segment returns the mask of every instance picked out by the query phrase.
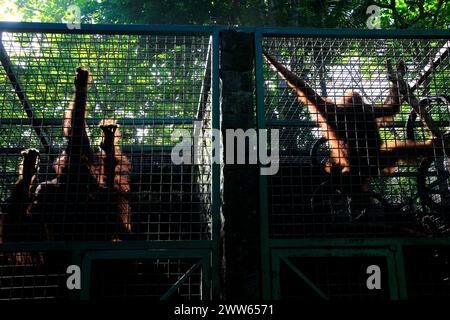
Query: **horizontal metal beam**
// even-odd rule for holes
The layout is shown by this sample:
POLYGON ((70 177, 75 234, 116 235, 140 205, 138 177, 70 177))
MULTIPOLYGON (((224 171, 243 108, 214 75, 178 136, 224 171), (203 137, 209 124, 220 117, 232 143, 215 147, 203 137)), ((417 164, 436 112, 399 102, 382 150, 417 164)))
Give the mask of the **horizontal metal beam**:
MULTIPOLYGON (((288 119, 269 119, 265 121, 267 126, 278 127, 297 127, 302 128, 317 127, 317 124, 313 121, 308 120, 288 119)), ((380 127, 390 128, 391 127, 400 128, 405 128, 407 122, 401 121, 394 121, 392 122, 388 122, 380 127)), ((443 127, 448 127, 449 121, 435 121, 436 125, 443 127)), ((415 127, 423 127, 423 123, 419 121, 415 121, 413 125, 415 127)))
MULTIPOLYGON (((194 118, 188 117, 179 118, 175 117, 165 117, 163 118, 124 118, 116 119, 117 123, 121 125, 157 125, 180 124, 191 124, 194 118)), ((34 124, 38 124, 42 126, 61 126, 63 123, 63 118, 35 118, 32 120, 28 118, 0 118, 0 125, 29 125, 33 122, 34 124)), ((88 125, 97 125, 104 119, 98 118, 87 118, 86 121, 88 125)))
POLYGON ((122 24, 81 24, 79 29, 69 29, 65 23, 44 23, 22 22, 0 22, 0 31, 15 32, 28 32, 51 33, 84 34, 158 34, 172 34, 176 35, 185 34, 209 34, 218 27, 189 25, 146 25, 132 24, 126 25, 122 24))
MULTIPOLYGON (((116 119, 118 124, 127 126, 134 125, 132 126, 141 125, 168 125, 173 124, 178 125, 192 124, 194 119, 190 117, 176 118, 178 117, 167 117, 163 118, 122 118, 116 119)), ((266 121, 266 126, 279 127, 293 127, 306 128, 317 127, 317 125, 314 121, 294 119, 270 119, 266 121)), ((28 118, 0 118, 0 125, 30 125, 32 121, 28 118)), ((63 118, 35 118, 34 122, 43 126, 61 126, 63 122, 63 118)), ((405 128, 405 122, 399 121, 395 121, 381 127, 392 127, 405 128)), ((86 120, 88 125, 98 125, 102 119, 100 118, 89 118, 86 120)), ((448 121, 436 121, 438 126, 448 126, 448 121)), ((420 127, 424 125, 420 121, 416 121, 413 127, 420 127)))
POLYGON ((410 246, 426 246, 430 245, 441 246, 450 246, 450 238, 423 238, 417 237, 419 238, 379 238, 373 239, 355 238, 311 239, 271 239, 268 245, 272 248, 325 248, 348 247, 390 247, 395 245, 410 246))
POLYGON ((393 29, 371 29, 335 28, 260 28, 262 29, 255 29, 259 31, 266 37, 281 37, 292 36, 329 38, 345 38, 382 39, 386 38, 399 39, 445 39, 450 38, 450 30, 428 30, 406 29, 397 30, 393 29))
POLYGON ((128 245, 124 250, 118 249, 111 250, 99 249, 101 250, 93 249, 88 249, 88 251, 85 255, 85 258, 91 261, 96 260, 125 259, 138 259, 159 258, 163 259, 178 258, 203 258, 209 256, 210 252, 209 248, 182 248, 187 250, 179 250, 180 248, 167 248, 143 250, 140 248, 137 250, 130 250, 128 245))
MULTIPOLYGON (((134 153, 138 154, 154 152, 170 152, 174 147, 170 145, 159 146, 161 145, 143 145, 135 144, 133 145, 127 145, 121 146, 121 150, 125 153, 134 153)), ((0 147, 0 155, 19 156, 22 150, 26 149, 26 147, 21 148, 17 147, 0 147)), ((52 155, 56 155, 60 153, 63 148, 58 148, 52 147, 48 153, 48 154, 52 155)), ((46 154, 46 150, 40 150, 41 154, 46 154)))
POLYGON ((14 242, 0 244, 0 252, 29 251, 79 251, 112 250, 149 250, 156 249, 160 250, 167 249, 212 249, 212 241, 208 240, 177 240, 175 241, 132 241, 110 242, 95 241, 75 242, 24 242, 12 243, 14 242))
POLYGON ((450 38, 450 30, 428 30, 406 29, 399 30, 375 29, 325 28, 285 28, 255 27, 213 26, 181 25, 151 25, 87 24, 81 24, 81 29, 68 29, 66 24, 60 23, 7 22, 0 22, 0 31, 19 32, 37 32, 85 34, 200 34, 209 34, 226 30, 233 30, 245 32, 258 32, 267 37, 285 37, 289 36, 308 37, 312 37, 355 38, 365 38, 379 39, 390 38, 445 39, 450 38))

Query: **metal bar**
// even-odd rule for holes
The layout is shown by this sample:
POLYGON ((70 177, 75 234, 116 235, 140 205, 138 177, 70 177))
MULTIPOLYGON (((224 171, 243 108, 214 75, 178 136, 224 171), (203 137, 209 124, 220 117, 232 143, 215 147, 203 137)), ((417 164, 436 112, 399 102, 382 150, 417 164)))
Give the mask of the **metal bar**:
POLYGON ((25 112, 28 117, 33 128, 40 140, 45 150, 48 152, 50 148, 50 140, 45 130, 41 125, 35 118, 33 107, 26 94, 25 91, 13 69, 13 65, 3 44, 2 33, 0 33, 0 58, 2 65, 4 68, 7 76, 10 81, 13 88, 22 105, 25 112))
POLYGON ((88 255, 84 255, 81 266, 80 265, 81 271, 81 285, 80 300, 89 300, 90 294, 91 273, 92 265, 92 260, 90 256, 88 255))
POLYGON ((203 119, 203 115, 207 101, 208 95, 210 91, 211 87, 211 58, 212 42, 212 38, 211 36, 208 47, 208 51, 206 61, 206 66, 205 71, 203 77, 203 81, 199 100, 198 107, 195 119, 199 120, 203 119))
MULTIPOLYGON (((281 120, 275 119, 268 119, 265 124, 265 125, 273 127, 278 127, 291 126, 299 128, 311 128, 318 127, 316 123, 312 121, 296 119, 279 119, 281 120)), ((256 90, 258 90, 258 83, 255 85, 257 86, 256 90)), ((257 60, 259 55, 256 55, 257 60)), ((259 59, 262 61, 261 57, 259 59)), ((261 68, 262 68, 262 64, 261 63, 261 68)), ((263 84, 260 85, 263 87, 263 84)))
MULTIPOLYGON (((116 120, 119 125, 156 125, 179 124, 192 124, 193 118, 189 117, 181 118, 174 118, 168 117, 166 118, 122 118, 116 120)), ((15 125, 32 124, 42 126, 61 126, 63 122, 64 118, 35 118, 31 119, 27 118, 0 118, 0 124, 9 125, 15 125)), ((86 121, 88 125, 97 125, 104 119, 98 118, 87 118, 86 121)))
POLYGON ((336 38, 361 38, 368 39, 385 38, 396 39, 400 38, 407 39, 431 39, 450 38, 450 33, 448 30, 414 30, 410 29, 396 30, 390 30, 384 29, 380 30, 358 29, 342 28, 344 29, 334 28, 283 28, 257 28, 262 32, 265 37, 296 36, 325 38, 329 37, 336 38))
MULTIPOLYGON (((220 164, 213 161, 214 157, 213 152, 211 152, 212 162, 212 184, 211 188, 212 215, 212 239, 213 243, 212 250, 212 295, 214 300, 220 297, 220 286, 221 278, 220 274, 222 257, 221 259, 221 238, 220 234, 221 228, 221 223, 220 210, 221 206, 220 183, 220 164)), ((214 32, 212 36, 212 66, 211 70, 212 84, 212 93, 211 124, 212 136, 213 138, 214 130, 220 129, 220 109, 219 100, 220 96, 219 87, 219 32, 214 32)), ((215 153, 220 152, 220 144, 219 137, 215 137, 212 147, 215 153)))
POLYGON ((402 245, 418 246, 439 245, 450 246, 450 238, 378 238, 374 239, 354 238, 351 239, 347 238, 339 238, 337 239, 270 239, 269 244, 270 248, 325 248, 348 247, 353 247, 357 248, 362 247, 389 247, 395 244, 402 245))
POLYGON ((382 29, 378 30, 341 28, 286 28, 254 27, 212 26, 176 25, 123 25, 101 24, 82 24, 80 29, 68 29, 66 24, 60 23, 9 22, 0 22, 0 30, 10 32, 39 32, 62 33, 93 34, 182 34, 207 34, 217 32, 224 30, 233 30, 245 32, 260 32, 265 36, 275 37, 280 36, 328 37, 341 38, 353 38, 357 37, 364 38, 425 38, 429 39, 446 38, 450 38, 450 30, 422 30, 412 29, 392 30, 382 29))
POLYGON ((208 34, 218 29, 218 27, 212 26, 177 25, 135 25, 92 24, 81 24, 80 29, 68 29, 67 24, 61 23, 44 23, 22 22, 0 22, 0 30, 8 32, 28 32, 51 33, 91 34, 173 34, 181 35, 192 34, 208 34))
MULTIPOLYGON (((193 118, 141 118, 137 119, 127 118, 117 119, 117 123, 121 125, 154 125, 177 124, 190 124, 193 122, 193 118)), ((312 121, 295 119, 275 120, 274 119, 265 121, 267 126, 276 127, 284 127, 291 126, 299 128, 312 128, 317 127, 316 123, 312 121)), ((35 118, 35 123, 36 123, 42 126, 61 126, 63 118, 35 118)), ((0 124, 9 125, 16 125, 31 124, 31 119, 27 118, 0 118, 0 124)), ((86 121, 88 125, 96 125, 103 119, 99 118, 88 118, 86 121)), ((389 127, 393 127, 404 128, 404 122, 399 121, 389 122, 389 127)), ((448 125, 448 121, 435 121, 436 125, 444 127, 448 125)), ((415 127, 421 127, 424 125, 418 121, 411 125, 415 127)), ((201 119, 201 115, 197 115, 196 119, 201 119)), ((383 128, 384 124, 379 127, 383 128)))
MULTIPOLYGON (((314 121, 295 119, 269 119, 265 122, 267 126, 276 127, 285 127, 292 126, 298 128, 313 128, 318 126, 314 121)), ((399 121, 394 121, 387 124, 381 124, 380 128, 386 127, 405 128, 405 122, 399 121)), ((448 126, 448 121, 441 120, 439 121, 435 121, 437 126, 445 127, 448 126)), ((420 122, 414 122, 412 125, 415 127, 423 127, 423 124, 420 122)))
MULTIPOLYGON (((165 152, 169 152, 173 149, 173 145, 141 145, 135 144, 137 145, 125 145, 121 147, 123 153, 150 153, 156 151, 165 152)), ((23 148, 15 147, 7 147, 5 148, 0 148, 0 154, 13 155, 19 155, 23 148)), ((62 149, 53 147, 50 148, 48 153, 52 155, 59 154, 62 149)))
POLYGON ((177 259, 190 258, 198 258, 200 259, 208 256, 209 252, 208 250, 195 249, 183 250, 176 249, 171 248, 171 249, 140 250, 100 250, 96 251, 92 250, 87 251, 86 255, 89 259, 94 260, 126 259, 143 259, 147 258, 150 259, 155 258, 168 259, 173 258, 177 259))
POLYGON ((196 263, 181 277, 162 295, 160 299, 161 301, 166 300, 177 290, 180 288, 189 277, 200 265, 200 263, 196 263))
MULTIPOLYGON (((72 264, 75 265, 79 266, 82 272, 83 260, 83 253, 79 251, 73 251, 72 254, 72 264)), ((77 300, 81 299, 81 296, 83 288, 83 283, 81 283, 81 290, 71 290, 69 293, 69 299, 72 300, 77 300)), ((83 278, 82 276, 81 281, 83 278)))
POLYGON ((407 300, 408 298, 407 281, 406 282, 405 267, 404 263, 403 246, 401 245, 396 245, 395 248, 394 255, 396 271, 398 284, 398 291, 399 299, 402 300, 407 300))
POLYGON ((271 296, 266 299, 266 300, 270 299, 279 300, 281 299, 281 294, 280 269, 280 265, 281 261, 280 257, 276 252, 272 252, 271 259, 272 272, 271 273, 271 296))
POLYGON ((398 300, 399 298, 398 279, 398 275, 395 263, 395 259, 393 254, 391 250, 386 256, 387 260, 388 275, 388 279, 390 298, 392 300, 398 300))
POLYGON ((201 264, 202 264, 201 281, 202 285, 201 290, 202 290, 201 295, 202 300, 210 300, 211 298, 211 257, 212 259, 211 253, 210 255, 202 259, 201 264))
POLYGON ((325 300, 329 300, 329 299, 322 290, 315 285, 312 281, 295 266, 290 262, 287 258, 280 256, 280 259, 290 268, 300 277, 301 277, 304 282, 319 295, 319 296, 325 300))
POLYGON ((300 248, 296 249, 292 248, 290 249, 278 249, 274 250, 281 256, 296 257, 341 257, 364 256, 388 256, 390 248, 331 248, 300 248))
POLYGON ((187 249, 191 250, 200 249, 210 250, 212 247, 212 242, 209 240, 172 240, 170 241, 141 241, 107 242, 84 241, 80 242, 16 242, 18 243, 11 242, 0 244, 0 252, 23 251, 67 251, 76 250, 80 251, 99 250, 148 250, 157 249, 161 250, 166 249, 166 250, 187 249))
MULTIPOLYGON (((158 152, 163 152, 161 153, 169 152, 173 148, 170 146, 148 146, 144 147, 134 146, 125 146, 122 151, 127 155, 138 154, 142 154, 158 152)), ((384 178, 402 177, 415 178, 418 176, 414 173, 400 172, 393 174, 383 174, 377 177, 381 179, 384 178)), ((5 150, 0 147, 0 155, 5 156, 9 156, 13 157, 18 156, 23 149, 19 148, 12 148, 5 150)), ((0 172, 0 177, 9 177, 16 178, 18 173, 14 172, 0 172)), ((430 189, 442 183, 442 180, 438 180, 428 185, 430 189)), ((49 154, 54 156, 60 153, 57 149, 51 149, 49 154)), ((141 176, 141 173, 132 171, 128 174, 131 176, 141 176)), ((442 191, 429 191, 432 195, 437 194, 435 195, 441 194, 442 191)), ((307 154, 293 155, 296 156, 307 158, 310 156, 307 154)), ((411 196, 412 199, 416 199, 418 197, 418 193, 411 196)), ((163 176, 172 174, 170 173, 159 173, 163 176)), ((427 177, 436 177, 436 174, 431 174, 427 177)), ((50 159, 47 163, 48 164, 52 163, 50 159)), ((292 163, 287 164, 292 166, 292 163)))
POLYGON ((169 152, 173 149, 173 145, 161 145, 163 146, 157 145, 125 145, 121 147, 123 153, 147 153, 157 151, 165 152, 169 152))
MULTIPOLYGON (((262 295, 263 299, 269 299, 271 291, 270 262, 270 253, 268 244, 269 232, 267 186, 267 176, 259 174, 259 201, 260 223, 260 231, 261 253, 262 264, 261 268, 262 278, 262 295)), ((265 130, 266 126, 265 119, 264 96, 263 76, 262 67, 262 38, 261 33, 255 33, 254 36, 255 60, 255 72, 256 94, 257 130, 258 128, 258 139, 260 139, 259 134, 260 130, 265 130)))
MULTIPOLYGON (((211 90, 211 67, 212 61, 211 57, 212 45, 212 36, 210 36, 208 45, 208 49, 206 60, 206 67, 204 71, 202 84, 195 120, 196 120, 193 124, 193 136, 202 134, 202 128, 209 119, 205 119, 205 112, 207 105, 208 96, 211 90)), ((198 143, 196 143, 197 139, 194 138, 193 151, 194 163, 201 163, 202 161, 200 158, 201 150, 202 146, 198 143)))

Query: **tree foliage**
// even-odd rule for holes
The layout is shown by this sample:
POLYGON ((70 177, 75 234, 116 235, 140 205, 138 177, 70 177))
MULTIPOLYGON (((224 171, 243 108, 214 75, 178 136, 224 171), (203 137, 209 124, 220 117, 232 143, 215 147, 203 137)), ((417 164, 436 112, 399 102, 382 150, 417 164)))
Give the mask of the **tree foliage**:
POLYGON ((294 27, 365 27, 368 16, 366 12, 368 6, 375 4, 381 8, 382 18, 382 28, 446 28, 450 21, 450 3, 446 0, 226 0, 222 1, 210 0, 194 0, 190 1, 168 0, 164 1, 148 0, 50 0, 46 1, 32 0, 2 0, 4 7, 15 7, 22 15, 23 21, 61 22, 67 15, 67 8, 71 5, 76 5, 81 8, 82 23, 165 24, 188 24, 207 25, 211 24, 253 26, 294 27))

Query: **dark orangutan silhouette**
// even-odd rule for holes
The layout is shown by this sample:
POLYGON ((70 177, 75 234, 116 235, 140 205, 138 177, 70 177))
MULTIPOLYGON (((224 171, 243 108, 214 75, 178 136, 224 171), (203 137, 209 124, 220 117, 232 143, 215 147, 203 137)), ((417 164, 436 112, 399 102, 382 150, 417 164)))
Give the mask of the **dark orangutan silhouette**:
MULTIPOLYGON (((399 60, 396 67, 396 71, 388 74, 390 85, 389 93, 383 104, 369 104, 364 101, 360 94, 354 91, 347 91, 341 99, 334 103, 331 99, 322 97, 304 80, 288 69, 269 54, 264 53, 265 58, 296 92, 301 103, 306 106, 310 115, 321 129, 322 136, 327 139, 330 148, 329 159, 325 167, 326 171, 339 177, 341 186, 347 193, 352 195, 352 201, 360 210, 367 202, 367 184, 370 177, 378 176, 381 172, 388 173, 393 172, 400 162, 412 162, 421 157, 437 156, 446 154, 450 154, 447 135, 430 139, 426 141, 389 141, 385 142, 381 139, 378 129, 383 122, 390 121, 399 112, 402 101, 402 96, 406 93, 399 83, 406 71, 403 61, 399 60)), ((387 63, 388 70, 392 69, 388 60, 387 63)))
MULTIPOLYGON (((39 165, 39 151, 35 149, 26 149, 20 153, 23 158, 19 166, 18 172, 19 176, 12 189, 10 195, 2 205, 3 215, 0 219, 0 244, 5 242, 34 241, 38 239, 39 225, 32 223, 31 218, 30 211, 33 201, 33 196, 32 187, 38 171, 39 165)), ((42 257, 39 253, 23 252, 15 252, 2 255, 13 264, 19 264, 42 263, 42 257)))
POLYGON ((21 152, 23 158, 19 166, 18 172, 19 176, 12 189, 10 195, 2 206, 4 214, 2 219, 0 219, 0 243, 5 242, 10 242, 23 240, 23 238, 27 236, 27 230, 22 226, 28 222, 29 211, 33 201, 32 185, 37 173, 39 165, 39 151, 35 149, 28 149, 21 152))
POLYGON ((64 118, 64 135, 68 140, 66 148, 56 160, 54 164, 56 178, 39 184, 36 190, 34 203, 30 210, 44 225, 44 239, 51 240, 118 240, 119 235, 130 231, 129 206, 127 195, 129 191, 129 161, 120 151, 119 144, 119 136, 115 129, 116 125, 101 126, 102 132, 102 150, 98 152, 93 151, 87 134, 86 111, 88 85, 91 75, 86 69, 78 68, 75 80, 75 93, 64 118))
POLYGON ((112 201, 107 202, 113 206, 109 211, 118 212, 120 221, 121 230, 116 230, 119 232, 131 232, 131 225, 130 206, 128 196, 130 192, 130 185, 129 176, 131 165, 127 157, 121 151, 119 144, 120 135, 119 126, 114 120, 103 120, 99 126, 102 131, 102 141, 100 145, 101 150, 99 154, 102 166, 101 170, 102 172, 101 176, 103 180, 100 184, 107 188, 112 201))

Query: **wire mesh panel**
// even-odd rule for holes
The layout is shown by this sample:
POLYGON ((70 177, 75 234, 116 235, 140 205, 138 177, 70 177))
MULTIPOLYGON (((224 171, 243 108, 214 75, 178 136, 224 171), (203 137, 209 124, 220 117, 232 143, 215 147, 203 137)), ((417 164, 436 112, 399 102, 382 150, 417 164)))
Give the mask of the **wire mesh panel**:
POLYGON ((0 300, 49 299, 69 299, 69 293, 66 286, 66 280, 67 276, 66 271, 67 266, 71 264, 71 254, 67 252, 54 252, 50 255, 43 252, 9 252, 7 253, 0 253, 0 300), (44 255, 46 255, 46 261, 44 261, 44 255))
MULTIPOLYGON (((189 161, 176 166, 171 159, 171 149, 180 139, 172 137, 175 131, 183 129, 192 135, 193 123, 199 114, 199 98, 205 83, 205 73, 209 43, 209 35, 170 35, 76 34, 20 32, 2 32, 1 53, 3 69, 0 73, 0 199, 3 203, 4 241, 50 240, 59 241, 82 240, 196 240, 209 238, 210 209, 207 204, 210 198, 209 179, 205 154, 201 153, 197 162, 189 161), (33 148, 41 152, 36 156, 34 150, 21 156, 20 151, 33 148), (22 211, 22 217, 15 217, 12 211, 22 211), (84 69, 76 70, 80 66, 86 67, 90 74, 83 74, 84 69), (18 201, 14 198, 16 192, 25 199, 18 201)), ((201 125, 200 132, 207 130, 206 125, 201 125)))
POLYGON ((450 219, 448 214, 449 184, 448 154, 449 138, 444 134, 449 128, 448 90, 450 77, 447 39, 388 39, 284 37, 268 36, 263 39, 263 49, 267 57, 263 65, 265 97, 265 118, 268 129, 280 129, 280 168, 277 174, 268 177, 268 198, 271 238, 329 237, 448 236, 450 219), (421 112, 418 116, 414 108, 421 112))
MULTIPOLYGON (((110 243, 162 240, 211 240, 211 156, 209 138, 211 127, 211 52, 211 38, 208 32, 160 32, 154 31, 131 33, 124 28, 116 34, 110 30, 85 30, 78 34, 64 30, 31 32, 19 27, 13 31, 0 31, 0 204, 0 244, 5 244, 9 249, 0 250, 0 299, 63 298, 79 297, 66 289, 67 266, 82 260, 74 260, 73 252, 61 254, 45 251, 15 252, 10 249, 19 242, 76 242, 85 249, 94 250, 101 240, 110 243), (182 162, 173 160, 172 149, 184 142, 185 149, 174 156, 183 156, 182 162), (193 133, 200 143, 190 147, 193 133), (93 245, 86 247, 86 240, 93 245)), ((144 297, 161 297, 189 268, 190 260, 166 259, 120 260, 95 261, 92 266, 92 298, 144 297)), ((194 299, 202 297, 199 269, 191 272, 189 276, 171 296, 194 299)), ((187 250, 196 245, 192 243, 183 247, 187 250)))

